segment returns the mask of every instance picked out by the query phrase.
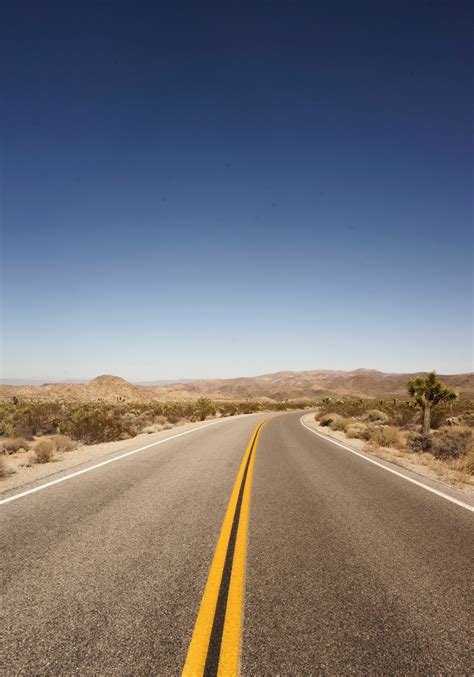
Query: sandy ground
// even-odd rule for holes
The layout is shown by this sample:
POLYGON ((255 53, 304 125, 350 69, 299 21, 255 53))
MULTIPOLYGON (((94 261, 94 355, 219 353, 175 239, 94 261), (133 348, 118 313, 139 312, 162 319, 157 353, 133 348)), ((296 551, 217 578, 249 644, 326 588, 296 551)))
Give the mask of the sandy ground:
POLYGON ((318 425, 314 418, 314 414, 310 413, 303 418, 305 424, 313 428, 323 435, 334 438, 357 450, 374 455, 430 479, 440 481, 464 491, 470 495, 474 495, 474 478, 461 471, 450 468, 441 461, 434 459, 431 454, 417 454, 392 448, 367 449, 365 440, 349 438, 341 431, 334 431, 328 427, 318 425))
POLYGON ((185 430, 198 427, 211 421, 192 423, 179 423, 172 427, 158 432, 140 434, 130 439, 92 445, 81 445, 72 451, 61 453, 56 453, 53 461, 45 464, 31 464, 29 459, 34 455, 32 451, 12 454, 4 457, 6 467, 11 470, 12 474, 0 479, 0 492, 11 490, 79 465, 100 459, 111 454, 122 451, 124 452, 165 439, 185 430))

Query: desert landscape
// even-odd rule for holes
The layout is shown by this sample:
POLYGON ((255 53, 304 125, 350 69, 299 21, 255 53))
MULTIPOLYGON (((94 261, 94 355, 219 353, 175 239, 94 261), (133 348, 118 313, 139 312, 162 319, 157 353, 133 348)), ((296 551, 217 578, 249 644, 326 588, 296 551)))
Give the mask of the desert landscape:
MULTIPOLYGON (((0 385, 0 399, 15 396, 48 399, 62 398, 77 401, 103 400, 108 402, 125 401, 163 401, 195 399, 205 397, 222 400, 257 398, 279 402, 284 400, 303 399, 317 400, 325 397, 348 398, 378 398, 407 397, 406 384, 409 379, 421 373, 411 374, 386 373, 371 369, 359 369, 352 371, 330 370, 298 371, 284 371, 256 376, 225 379, 211 379, 171 383, 167 385, 151 386, 133 384, 118 376, 101 375, 85 383, 45 383, 41 385, 0 385)), ((451 375, 439 375, 443 382, 458 392, 463 399, 474 399, 474 373, 451 375)))
POLYGON ((472 430, 474 426, 474 374, 446 375, 435 379, 453 398, 438 403, 431 413, 428 435, 418 434, 423 418, 420 408, 407 389, 410 380, 426 378, 424 374, 389 374, 366 368, 349 372, 330 370, 293 372, 285 371, 253 377, 199 380, 159 385, 137 385, 116 376, 102 375, 88 382, 0 385, 0 474, 12 486, 52 473, 65 466, 106 455, 117 449, 117 444, 133 438, 154 440, 156 435, 170 429, 209 420, 259 413, 314 409, 309 422, 322 433, 342 437, 359 448, 420 472, 469 488, 473 485, 474 461, 472 442, 472 430))
POLYGON ((2 557, 2 675, 146 677, 260 677, 264 675, 472 675, 472 591, 474 587, 474 392, 472 276, 472 99, 472 2, 340 3, 324 2, 186 3, 46 2, 4 3, 2 118, 7 133, 2 164, 0 384, 0 494, 2 557))

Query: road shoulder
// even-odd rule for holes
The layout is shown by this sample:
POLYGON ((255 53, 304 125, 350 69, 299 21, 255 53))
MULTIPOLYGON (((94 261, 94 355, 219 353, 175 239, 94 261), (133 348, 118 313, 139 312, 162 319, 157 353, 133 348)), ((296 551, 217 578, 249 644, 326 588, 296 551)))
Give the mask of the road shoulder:
POLYGON ((339 448, 345 447, 372 462, 376 461, 380 465, 405 476, 412 481, 423 484, 436 492, 441 492, 458 501, 474 507, 474 487, 470 485, 454 485, 442 479, 429 468, 420 464, 413 463, 396 450, 382 449, 370 453, 365 450, 363 440, 350 440, 342 433, 318 425, 314 418, 314 412, 301 416, 301 424, 310 429, 316 434, 330 442, 334 442, 339 448))
POLYGON ((142 433, 130 439, 92 445, 82 445, 71 451, 56 454, 53 462, 42 464, 35 464, 28 467, 21 467, 19 471, 0 479, 0 499, 3 499, 18 489, 25 489, 39 485, 45 480, 53 480, 71 471, 76 471, 80 469, 132 451, 147 447, 167 440, 184 433, 193 431, 210 424, 218 424, 241 417, 237 416, 179 425, 152 434, 142 433))

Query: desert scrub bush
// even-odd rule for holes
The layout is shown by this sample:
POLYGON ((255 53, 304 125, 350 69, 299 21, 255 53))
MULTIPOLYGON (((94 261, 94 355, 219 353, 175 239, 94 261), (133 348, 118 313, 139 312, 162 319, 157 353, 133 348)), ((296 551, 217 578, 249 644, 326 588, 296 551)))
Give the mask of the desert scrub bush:
POLYGON ((447 425, 447 417, 448 419, 447 410, 439 407, 432 410, 431 415, 431 428, 434 429, 439 429, 439 428, 447 425))
POLYGON ((337 413, 344 417, 359 417, 366 411, 367 407, 366 401, 360 400, 334 400, 330 398, 324 398, 318 405, 318 412, 320 416, 324 416, 326 414, 337 413))
POLYGON ((143 428, 142 432, 147 434, 151 434, 162 431, 163 429, 163 424, 152 424, 143 428))
POLYGON ((387 426, 379 426, 368 429, 367 434, 369 446, 374 447, 392 447, 399 448, 404 446, 404 440, 398 428, 387 426))
POLYGON ((166 417, 160 414, 161 415, 155 415, 153 418, 153 424, 158 426, 161 425, 161 426, 166 424, 168 422, 167 421, 166 417))
POLYGON ((50 440, 39 440, 34 446, 35 462, 41 464, 47 463, 52 461, 54 453, 54 443, 50 440))
POLYGON ((319 420, 319 424, 325 427, 329 427, 333 430, 337 430, 341 431, 345 430, 347 423, 346 419, 342 416, 338 414, 334 413, 329 413, 322 416, 319 420))
POLYGON ((183 409, 179 403, 173 403, 165 403, 163 407, 163 415, 166 419, 168 423, 173 424, 177 423, 181 417, 183 413, 183 409))
MULTIPOLYGON (((390 398, 382 401, 371 399, 352 399, 340 400, 325 398, 317 403, 320 416, 329 413, 337 413, 345 417, 361 418, 371 410, 375 409, 383 412, 389 417, 388 424, 407 427, 413 424, 420 424, 420 409, 414 400, 406 399, 390 398)), ((474 426, 473 400, 460 398, 453 401, 440 403, 433 411, 434 417, 434 427, 442 424, 447 417, 460 416, 464 425, 474 426)))
POLYGON ((63 431, 67 433, 74 439, 81 440, 86 444, 92 444, 112 441, 123 439, 127 436, 133 436, 136 432, 131 428, 129 423, 125 423, 114 411, 108 411, 103 409, 85 408, 85 411, 76 411, 69 419, 64 422, 63 431))
POLYGON ((409 428, 418 422, 419 414, 415 404, 410 401, 402 401, 395 404, 387 413, 389 414, 391 423, 402 428, 409 428))
MULTIPOLYGON (((257 412, 262 410, 262 406, 260 402, 252 399, 248 399, 243 401, 237 402, 237 414, 249 414, 257 412)), ((281 402, 272 402, 271 409, 275 411, 280 411, 282 407, 286 406, 281 402)))
POLYGON ((371 409, 365 414, 364 419, 372 423, 380 425, 387 425, 390 420, 388 414, 383 411, 376 409, 371 409))
POLYGON ((221 416, 233 416, 237 414, 237 407, 236 403, 232 402, 228 402, 230 403, 220 403, 218 409, 221 414, 221 416))
POLYGON ((0 478, 5 478, 9 476, 10 475, 15 473, 15 470, 9 466, 7 464, 4 457, 0 455, 0 478))
POLYGON ((12 438, 6 438, 2 440, 0 444, 3 453, 11 454, 23 449, 26 451, 28 450, 30 446, 29 442, 25 439, 20 437, 14 437, 12 438))
POLYGON ((470 427, 474 427, 474 411, 466 411, 461 415, 461 419, 463 424, 470 427))
POLYGON ((334 419, 330 426, 332 430, 345 432, 345 431, 347 427, 350 422, 350 419, 347 419, 341 416, 338 416, 338 417, 334 419))
POLYGON ((470 475, 474 475, 474 449, 470 449, 467 453, 463 460, 462 466, 462 470, 468 474, 470 475))
POLYGON ((368 428, 364 423, 355 421, 348 424, 345 432, 347 437, 349 438, 362 439, 366 439, 367 432, 368 428))
MULTIPOLYGON (((16 405, 12 400, 1 400, 0 405, 0 434, 7 436, 21 436, 31 440, 35 434, 53 434, 58 431, 59 422, 67 415, 68 406, 64 400, 46 400, 38 398, 16 398, 16 405)), ((80 406, 76 403, 70 403, 70 406, 80 406)))
POLYGON ((464 457, 473 450, 473 439, 471 430, 461 429, 444 428, 433 435, 431 452, 436 458, 445 459, 458 459, 464 457))
POLYGON ((328 413, 321 415, 318 411, 315 415, 315 419, 319 424, 321 426, 326 427, 330 427, 331 424, 334 418, 337 414, 329 413, 328 413))
POLYGON ((433 440, 431 434, 415 433, 410 433, 407 438, 407 445, 410 450, 415 453, 422 453, 431 452, 433 440))
POLYGON ((74 442, 69 436, 62 434, 56 434, 52 439, 54 446, 56 451, 61 452, 67 452, 72 450, 77 446, 74 442))
POLYGON ((211 416, 211 417, 215 415, 216 411, 216 407, 214 403, 208 398, 199 398, 195 404, 194 414, 198 419, 202 421, 211 416))

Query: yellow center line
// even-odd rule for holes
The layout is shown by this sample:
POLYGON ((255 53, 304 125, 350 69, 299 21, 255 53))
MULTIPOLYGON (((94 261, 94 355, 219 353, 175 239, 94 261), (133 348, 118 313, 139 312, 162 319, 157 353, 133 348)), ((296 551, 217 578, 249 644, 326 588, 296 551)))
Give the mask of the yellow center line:
POLYGON ((225 615, 221 641, 217 674, 228 677, 238 675, 244 591, 247 537, 249 514, 251 485, 256 449, 261 428, 269 419, 265 419, 255 430, 249 443, 241 463, 224 519, 202 599, 182 674, 185 677, 201 677, 205 671, 216 612, 223 576, 233 525, 235 530, 235 518, 238 517, 238 523, 225 609, 225 615), (242 493, 242 481, 245 482, 242 493))

